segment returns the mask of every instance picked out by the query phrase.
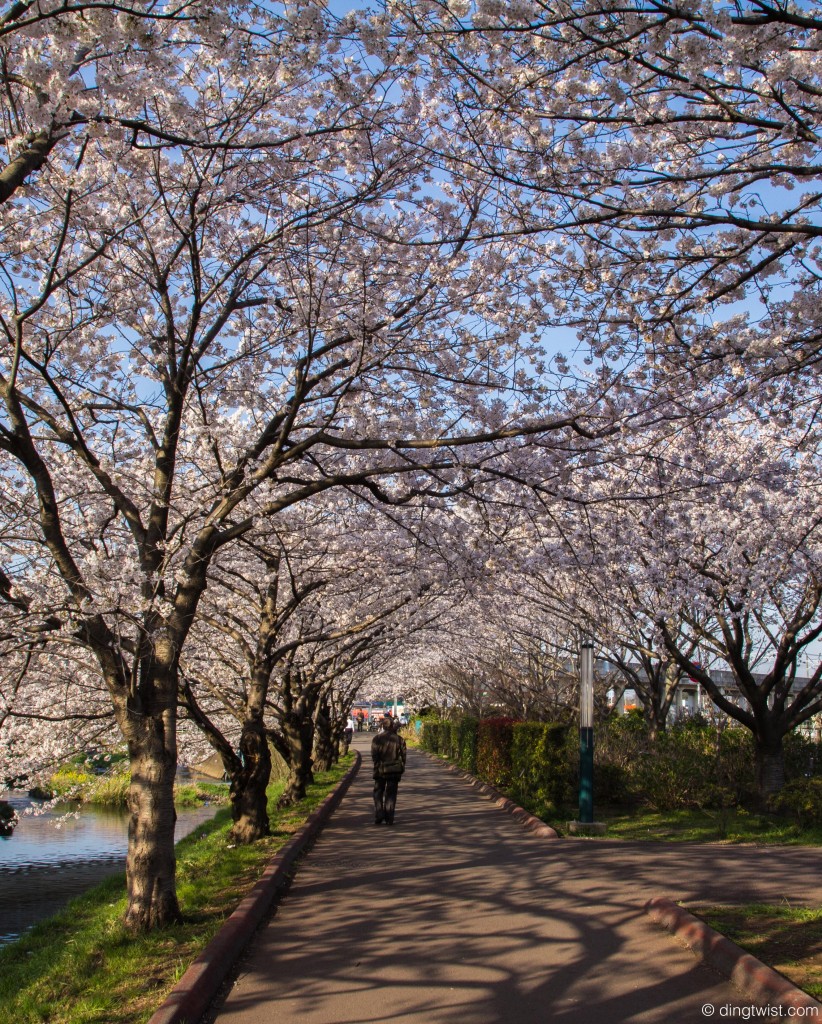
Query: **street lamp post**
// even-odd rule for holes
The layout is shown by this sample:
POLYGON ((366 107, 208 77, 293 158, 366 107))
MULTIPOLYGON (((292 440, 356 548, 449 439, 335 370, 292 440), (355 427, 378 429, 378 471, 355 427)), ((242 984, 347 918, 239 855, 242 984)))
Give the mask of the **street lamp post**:
POLYGON ((581 645, 579 664, 580 696, 580 773, 579 796, 579 820, 568 823, 570 832, 581 834, 604 834, 606 830, 604 823, 594 822, 593 811, 593 781, 594 741, 593 718, 594 703, 593 698, 594 653, 592 640, 584 640, 581 645))
POLYGON ((594 747, 593 724, 593 643, 587 640, 581 644, 580 661, 580 773, 579 800, 579 822, 585 824, 593 823, 593 757, 594 747))

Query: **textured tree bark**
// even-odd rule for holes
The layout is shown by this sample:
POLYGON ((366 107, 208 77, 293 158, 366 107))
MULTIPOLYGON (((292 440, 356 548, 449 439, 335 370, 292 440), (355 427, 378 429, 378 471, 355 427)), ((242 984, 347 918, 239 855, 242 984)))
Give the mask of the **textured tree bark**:
POLYGON ((25 147, 0 172, 0 203, 5 202, 24 184, 29 176, 45 164, 51 151, 64 134, 53 134, 44 130, 27 137, 25 147))
POLYGON ((332 723, 327 699, 322 699, 319 705, 315 719, 314 764, 314 768, 319 771, 328 771, 336 760, 337 751, 332 734, 332 723))
POLYGON ((314 733, 314 723, 310 716, 302 717, 295 715, 285 715, 281 727, 282 737, 285 744, 285 751, 290 771, 285 790, 277 804, 281 807, 291 806, 305 797, 307 785, 313 782, 312 760, 312 752, 314 733))
POLYGON ((234 841, 241 844, 252 843, 270 833, 270 822, 267 811, 267 789, 271 773, 271 755, 262 721, 255 719, 244 723, 240 743, 242 767, 232 776, 230 790, 233 824, 230 835, 234 841))
POLYGON ((781 740, 775 741, 756 741, 756 751, 757 778, 760 798, 763 806, 767 806, 769 799, 783 788, 785 781, 784 751, 781 740))
POLYGON ((174 832, 176 820, 173 789, 176 770, 176 715, 174 706, 130 723, 128 739, 131 765, 131 782, 129 794, 129 839, 126 865, 128 900, 125 922, 131 931, 140 932, 178 922, 181 918, 175 883, 176 860, 174 846, 174 832))

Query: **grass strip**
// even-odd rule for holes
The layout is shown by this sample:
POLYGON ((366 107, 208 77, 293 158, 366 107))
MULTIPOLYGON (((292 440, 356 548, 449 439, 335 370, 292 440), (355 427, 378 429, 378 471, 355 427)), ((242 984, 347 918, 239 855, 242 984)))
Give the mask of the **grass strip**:
POLYGON ((733 906, 687 905, 687 909, 767 965, 778 971, 800 988, 818 1000, 822 1000, 822 909, 791 906, 788 902, 778 905, 752 904, 733 906))
MULTIPOLYGON (((595 818, 607 824, 606 838, 637 841, 694 842, 708 843, 822 846, 822 829, 815 827, 801 828, 795 821, 778 816, 747 811, 741 808, 721 809, 686 809, 659 811, 640 807, 630 808, 596 807, 595 818)), ((567 823, 571 818, 548 821, 563 835, 567 830, 567 823)))
POLYGON ((295 807, 279 811, 275 806, 283 784, 268 788, 272 835, 249 846, 238 846, 229 842, 230 810, 219 810, 214 819, 177 844, 178 896, 185 920, 180 925, 134 937, 122 926, 126 905, 124 876, 112 878, 71 902, 60 914, 39 924, 18 941, 0 949, 0 1024, 140 1024, 148 1019, 180 977, 259 878, 267 864, 341 779, 354 759, 352 753, 328 772, 318 774, 304 801, 295 807))

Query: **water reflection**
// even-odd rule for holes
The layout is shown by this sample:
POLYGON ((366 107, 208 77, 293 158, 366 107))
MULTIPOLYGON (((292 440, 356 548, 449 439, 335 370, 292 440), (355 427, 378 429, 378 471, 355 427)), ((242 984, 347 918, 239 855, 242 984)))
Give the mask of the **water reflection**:
MULTIPOLYGON (((70 900, 109 876, 123 872, 127 843, 127 815, 125 811, 85 805, 77 816, 59 821, 71 807, 62 806, 38 816, 21 814, 19 822, 10 836, 0 836, 0 944, 11 941, 36 922, 52 915, 70 900)), ((216 808, 212 805, 178 811, 175 835, 177 841, 214 816, 216 808)), ((4 797, 19 813, 34 804, 25 794, 13 793, 4 797)))

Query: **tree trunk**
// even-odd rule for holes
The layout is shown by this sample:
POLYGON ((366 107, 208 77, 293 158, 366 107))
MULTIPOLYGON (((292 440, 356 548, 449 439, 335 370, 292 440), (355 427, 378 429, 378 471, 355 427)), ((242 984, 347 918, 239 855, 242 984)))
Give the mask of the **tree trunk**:
POLYGON ((257 719, 244 723, 240 743, 242 767, 232 776, 230 790, 233 824, 230 835, 238 844, 249 844, 270 833, 270 824, 267 812, 267 789, 271 773, 271 756, 265 731, 261 721, 257 719))
POLYGON ((314 768, 319 771, 329 771, 335 760, 336 750, 332 734, 332 725, 327 700, 322 700, 319 705, 315 720, 314 768))
POLYGON ((785 776, 784 753, 781 740, 760 741, 757 737, 756 742, 756 756, 757 778, 760 799, 764 807, 768 805, 769 799, 781 790, 785 782, 785 776))
POLYGON ((132 717, 128 730, 131 778, 128 802, 130 814, 126 867, 128 900, 125 922, 130 931, 141 932, 179 922, 181 918, 175 883, 176 860, 174 842, 176 815, 174 804, 174 783, 177 763, 176 752, 176 708, 172 706, 158 713, 146 714, 136 722, 132 717))
POLYGON ((312 752, 314 733, 314 723, 310 716, 302 717, 290 714, 283 717, 282 725, 282 737, 284 741, 286 758, 290 771, 285 790, 278 803, 279 807, 291 806, 305 797, 307 785, 313 782, 312 763, 312 752))
POLYGON ((648 710, 645 716, 649 737, 651 741, 655 741, 660 735, 666 731, 666 721, 660 714, 660 709, 657 703, 655 702, 648 705, 648 710))

